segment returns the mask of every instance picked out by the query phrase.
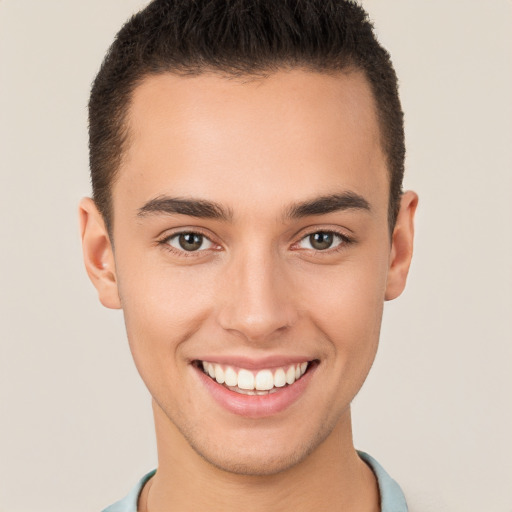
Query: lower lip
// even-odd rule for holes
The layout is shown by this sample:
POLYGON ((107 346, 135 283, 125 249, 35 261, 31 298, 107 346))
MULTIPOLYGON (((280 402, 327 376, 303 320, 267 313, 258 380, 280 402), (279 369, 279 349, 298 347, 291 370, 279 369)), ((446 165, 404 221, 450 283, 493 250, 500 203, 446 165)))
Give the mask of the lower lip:
POLYGON ((251 418, 261 418, 274 415, 286 409, 299 399, 305 391, 312 377, 317 365, 314 365, 299 379, 293 384, 284 387, 273 393, 264 395, 247 395, 234 392, 219 384, 198 368, 194 367, 201 381, 217 403, 230 412, 240 416, 251 418))

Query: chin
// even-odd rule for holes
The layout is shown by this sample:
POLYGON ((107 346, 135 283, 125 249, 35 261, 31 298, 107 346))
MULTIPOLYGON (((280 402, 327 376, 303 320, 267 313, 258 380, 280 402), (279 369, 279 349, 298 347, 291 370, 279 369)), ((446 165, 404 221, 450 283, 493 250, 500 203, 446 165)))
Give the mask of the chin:
POLYGON ((273 437, 270 433, 268 436, 260 434, 261 438, 250 442, 238 441, 231 442, 225 439, 224 446, 216 440, 206 440, 203 436, 200 442, 193 438, 186 436, 189 444, 196 453, 205 461, 220 470, 233 474, 248 476, 270 476, 284 472, 301 463, 316 450, 328 436, 332 429, 321 429, 316 431, 314 437, 288 436, 283 440, 281 436, 273 437))
POLYGON ((269 476, 278 474, 285 471, 298 464, 308 456, 310 451, 301 450, 290 453, 270 454, 265 452, 253 453, 235 453, 231 452, 230 454, 222 453, 208 454, 197 452, 204 460, 218 469, 228 473, 246 476, 269 476))

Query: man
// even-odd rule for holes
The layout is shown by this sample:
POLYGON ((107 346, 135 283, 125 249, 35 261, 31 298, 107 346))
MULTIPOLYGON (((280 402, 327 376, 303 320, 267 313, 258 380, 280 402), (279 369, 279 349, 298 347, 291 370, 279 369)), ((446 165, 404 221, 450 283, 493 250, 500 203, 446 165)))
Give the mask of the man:
POLYGON ((378 45, 364 11, 356 4, 339 0, 157 0, 130 20, 118 34, 95 81, 90 100, 90 159, 94 198, 81 201, 80 216, 86 268, 104 306, 123 309, 130 347, 137 367, 152 396, 158 451, 158 470, 145 476, 127 497, 107 511, 298 511, 322 510, 401 512, 407 510, 401 489, 369 455, 355 451, 352 441, 350 403, 361 387, 376 355, 384 300, 395 299, 404 288, 412 253, 413 221, 418 196, 401 190, 404 157, 403 124, 395 74, 387 53, 378 45))

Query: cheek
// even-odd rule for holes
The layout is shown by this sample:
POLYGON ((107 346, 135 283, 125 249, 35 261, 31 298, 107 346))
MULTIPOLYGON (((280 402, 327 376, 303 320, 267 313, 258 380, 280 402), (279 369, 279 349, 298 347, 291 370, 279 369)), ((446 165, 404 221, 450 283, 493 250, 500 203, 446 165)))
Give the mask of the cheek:
POLYGON ((344 287, 323 300, 323 329, 331 340, 335 348, 342 355, 342 359, 349 361, 358 360, 356 356, 375 351, 378 340, 383 307, 383 293, 377 293, 373 287, 367 287, 360 279, 356 283, 344 283, 344 287))
POLYGON ((328 363, 339 366, 338 370, 346 376, 351 375, 357 380, 365 377, 374 359, 378 344, 383 308, 387 271, 386 257, 380 258, 373 253, 366 261, 360 259, 348 261, 336 268, 329 269, 323 275, 320 281, 316 275, 316 285, 308 287, 309 305, 312 319, 319 330, 323 332, 335 354, 334 358, 327 358, 328 363))
POLYGON ((326 366, 333 378, 332 387, 335 391, 330 396, 329 408, 334 422, 349 403, 351 403, 362 387, 374 362, 378 347, 383 306, 383 294, 369 283, 360 279, 348 283, 339 293, 337 299, 332 297, 333 308, 322 329, 327 335, 331 344, 333 357, 326 359, 326 366))
POLYGON ((130 261, 120 262, 118 269, 118 283, 128 339, 135 363, 141 375, 148 385, 153 376, 171 375, 170 370, 176 359, 180 357, 182 343, 191 337, 196 329, 208 315, 208 306, 211 302, 211 287, 205 286, 211 278, 198 269, 171 267, 160 262, 149 262, 136 268, 130 261))

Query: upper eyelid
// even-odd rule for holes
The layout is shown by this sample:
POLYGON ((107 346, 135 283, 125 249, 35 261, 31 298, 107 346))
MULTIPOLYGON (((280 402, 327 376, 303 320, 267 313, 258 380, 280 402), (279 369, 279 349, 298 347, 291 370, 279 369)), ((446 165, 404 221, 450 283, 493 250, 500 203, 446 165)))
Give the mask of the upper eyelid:
POLYGON ((214 239, 215 237, 206 230, 198 227, 194 227, 189 229, 187 228, 179 228, 175 230, 166 230, 156 237, 158 241, 163 242, 172 238, 178 236, 182 234, 197 234, 202 236, 206 238, 212 242, 218 244, 214 239))
POLYGON ((346 240, 353 240, 353 236, 344 231, 352 231, 347 229, 345 230, 340 228, 338 229, 330 227, 313 227, 311 228, 306 228, 302 230, 294 237, 297 242, 303 240, 303 239, 316 233, 331 233, 337 235, 346 240))
POLYGON ((343 226, 335 224, 325 223, 316 223, 305 226, 298 231, 296 236, 302 233, 306 235, 318 232, 330 232, 339 234, 347 237, 354 233, 349 227, 343 226))
POLYGON ((352 240, 352 239, 338 232, 332 231, 327 231, 323 230, 325 231, 314 231, 299 238, 297 242, 294 243, 297 244, 317 233, 326 233, 334 235, 334 237, 338 237, 342 242, 348 242, 352 240))
POLYGON ((307 233, 299 238, 299 241, 303 239, 318 233, 324 233, 331 234, 337 236, 338 236, 343 239, 348 239, 350 238, 346 235, 340 232, 332 230, 317 230, 307 233))

